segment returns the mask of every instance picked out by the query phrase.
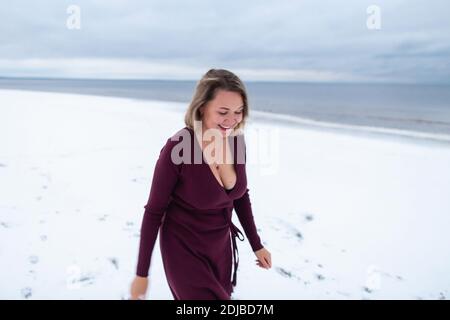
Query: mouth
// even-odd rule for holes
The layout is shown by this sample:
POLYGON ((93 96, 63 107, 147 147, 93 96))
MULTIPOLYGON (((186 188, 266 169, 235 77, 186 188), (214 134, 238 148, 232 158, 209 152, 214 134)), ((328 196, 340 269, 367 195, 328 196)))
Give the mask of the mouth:
POLYGON ((226 127, 228 126, 224 126, 219 124, 218 126, 222 131, 226 131, 232 129, 233 127, 232 126, 226 127))

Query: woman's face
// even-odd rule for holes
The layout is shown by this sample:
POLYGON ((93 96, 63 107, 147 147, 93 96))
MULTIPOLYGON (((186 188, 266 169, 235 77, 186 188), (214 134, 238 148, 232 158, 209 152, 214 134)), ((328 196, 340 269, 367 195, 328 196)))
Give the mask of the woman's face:
POLYGON ((216 93, 215 98, 209 102, 206 106, 201 108, 200 110, 203 114, 202 121, 203 131, 210 129, 218 129, 224 136, 228 136, 233 130, 243 119, 243 100, 240 94, 236 92, 222 90, 218 90, 216 93))

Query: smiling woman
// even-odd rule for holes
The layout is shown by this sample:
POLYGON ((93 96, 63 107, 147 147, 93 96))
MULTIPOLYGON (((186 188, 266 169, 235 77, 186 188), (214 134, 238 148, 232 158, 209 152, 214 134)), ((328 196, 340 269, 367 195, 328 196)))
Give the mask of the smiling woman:
POLYGON ((195 94, 185 116, 185 122, 188 128, 194 128, 194 121, 203 121, 203 129, 217 128, 224 130, 233 129, 227 133, 237 134, 239 130, 244 128, 246 119, 249 115, 248 106, 248 100, 245 87, 241 80, 234 74, 226 70, 220 70, 212 69, 207 72, 198 83, 195 94))
POLYGON ((147 288, 151 254, 159 230, 162 259, 169 287, 175 299, 229 299, 237 282, 238 254, 236 239, 244 240, 241 232, 232 222, 232 213, 234 208, 257 259, 257 265, 266 269, 271 268, 271 257, 269 252, 263 247, 254 222, 247 184, 245 162, 238 161, 238 155, 243 151, 245 160, 245 145, 242 131, 248 112, 247 97, 244 86, 237 76, 227 70, 209 70, 198 84, 196 92, 185 116, 186 126, 169 139, 161 151, 155 169, 149 198, 146 205, 142 224, 140 246, 136 276, 131 287, 131 295, 133 299, 144 298, 147 288), (214 154, 223 154, 223 159, 212 161, 203 161, 207 156, 205 150, 213 143, 214 154), (181 149, 183 162, 179 161, 178 146, 181 143, 190 147, 181 149), (202 152, 202 161, 198 164, 194 158, 198 149, 202 152), (215 140, 205 138, 212 131, 215 140))

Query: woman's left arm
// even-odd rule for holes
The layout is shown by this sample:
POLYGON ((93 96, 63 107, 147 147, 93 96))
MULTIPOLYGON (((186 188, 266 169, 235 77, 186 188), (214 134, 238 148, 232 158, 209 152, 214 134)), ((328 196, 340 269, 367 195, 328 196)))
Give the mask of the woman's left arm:
MULTIPOLYGON (((234 208, 241 224, 253 250, 258 259, 256 261, 259 266, 267 269, 271 267, 272 265, 270 252, 263 246, 259 237, 253 216, 250 198, 249 195, 249 190, 247 187, 245 193, 239 198, 234 200, 234 208)), ((242 178, 247 184, 246 169, 246 164, 247 160, 245 139, 244 135, 239 135, 235 137, 234 158, 235 163, 243 164, 243 171, 241 172, 242 178)))
POLYGON ((253 250, 258 259, 257 263, 260 267, 268 269, 272 266, 271 255, 269 251, 265 249, 261 242, 259 235, 258 235, 252 211, 250 198, 249 195, 249 189, 247 189, 243 196, 235 200, 234 201, 234 207, 239 220, 241 224, 253 250))

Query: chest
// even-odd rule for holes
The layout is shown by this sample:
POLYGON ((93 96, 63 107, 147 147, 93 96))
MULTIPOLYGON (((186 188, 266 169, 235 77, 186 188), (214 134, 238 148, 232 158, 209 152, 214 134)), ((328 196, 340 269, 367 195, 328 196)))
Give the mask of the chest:
POLYGON ((231 189, 235 186, 237 178, 235 170, 233 164, 229 164, 225 163, 227 164, 210 164, 208 165, 214 177, 221 186, 222 187, 226 189, 231 189))

